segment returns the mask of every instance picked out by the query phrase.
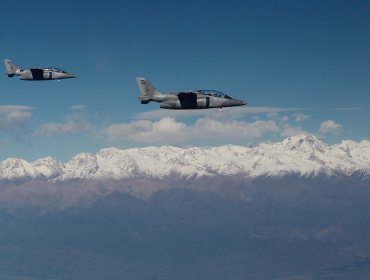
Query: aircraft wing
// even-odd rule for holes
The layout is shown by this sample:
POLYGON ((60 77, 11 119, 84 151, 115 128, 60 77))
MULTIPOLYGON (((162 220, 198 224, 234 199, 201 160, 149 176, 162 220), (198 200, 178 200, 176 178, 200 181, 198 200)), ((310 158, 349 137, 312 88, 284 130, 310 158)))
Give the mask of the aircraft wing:
POLYGON ((35 68, 31 68, 30 70, 32 74, 34 80, 42 80, 43 78, 43 71, 44 73, 43 69, 35 68))
POLYGON ((194 92, 181 92, 177 94, 177 95, 182 107, 185 108, 197 108, 197 94, 194 92))

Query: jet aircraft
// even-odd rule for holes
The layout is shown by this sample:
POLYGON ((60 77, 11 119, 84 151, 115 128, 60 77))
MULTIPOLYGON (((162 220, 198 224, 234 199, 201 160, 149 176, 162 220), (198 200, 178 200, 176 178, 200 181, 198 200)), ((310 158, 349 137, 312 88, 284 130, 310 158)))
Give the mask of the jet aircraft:
POLYGON ((77 76, 66 72, 58 68, 51 67, 45 68, 32 68, 27 70, 23 70, 22 68, 16 66, 9 60, 6 59, 4 60, 7 70, 6 74, 10 77, 13 77, 14 75, 19 76, 20 80, 30 81, 49 80, 58 80, 70 78, 76 78, 77 76))
POLYGON ((215 90, 199 90, 165 94, 157 91, 146 79, 141 77, 136 78, 141 94, 139 97, 141 104, 147 104, 151 101, 159 102, 160 108, 169 109, 199 109, 218 108, 236 106, 246 105, 247 103, 241 100, 233 99, 227 95, 215 90))

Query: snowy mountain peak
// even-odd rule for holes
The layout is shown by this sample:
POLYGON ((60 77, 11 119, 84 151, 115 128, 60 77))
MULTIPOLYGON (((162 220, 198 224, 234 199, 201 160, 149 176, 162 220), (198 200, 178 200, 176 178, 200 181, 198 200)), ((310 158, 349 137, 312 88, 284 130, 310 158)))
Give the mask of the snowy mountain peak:
POLYGON ((281 145, 291 150, 298 150, 304 152, 314 152, 316 151, 321 153, 325 153, 325 150, 329 149, 329 145, 322 141, 317 138, 316 136, 308 134, 301 134, 301 135, 290 137, 281 142, 281 145))
POLYGON ((39 159, 33 162, 34 166, 49 165, 53 166, 57 166, 64 165, 61 163, 56 159, 49 156, 50 157, 44 157, 46 158, 39 159))
POLYGON ((309 134, 301 134, 299 135, 290 137, 282 141, 283 144, 288 145, 295 145, 301 143, 308 143, 312 145, 317 142, 323 142, 316 137, 316 136, 309 134))
POLYGON ((370 161, 370 141, 364 140, 359 143, 359 142, 348 140, 346 140, 337 145, 333 145, 333 148, 338 149, 339 149, 348 155, 348 157, 352 157, 360 159, 366 162, 370 161))
POLYGON ((103 149, 95 155, 88 153, 80 153, 66 163, 62 163, 53 158, 48 157, 31 162, 19 159, 8 159, 0 163, 0 181, 7 182, 13 180, 21 182, 35 180, 41 180, 64 181, 72 179, 112 179, 116 180, 138 178, 155 178, 159 179, 170 178, 184 179, 189 178, 200 178, 204 176, 240 176, 244 178, 269 177, 281 177, 294 174, 309 178, 317 176, 336 176, 340 174, 362 180, 370 178, 370 141, 363 141, 359 143, 352 141, 344 141, 337 145, 329 145, 312 135, 298 135, 274 144, 262 143, 255 147, 244 147, 232 145, 226 145, 218 147, 196 148, 198 147, 183 148, 167 146, 159 147, 136 148, 125 150, 114 148, 103 149))
POLYGON ((2 162, 1 161, 0 167, 3 169, 5 169, 18 168, 23 166, 28 163, 24 160, 15 158, 9 158, 2 162))
POLYGON ((88 153, 80 153, 74 157, 69 161, 68 161, 67 165, 70 166, 79 166, 83 165, 88 164, 92 161, 96 161, 96 156, 92 154, 88 153))
POLYGON ((99 151, 96 156, 101 158, 103 159, 107 159, 113 157, 119 153, 123 152, 122 151, 122 150, 112 147, 110 148, 106 148, 99 151))

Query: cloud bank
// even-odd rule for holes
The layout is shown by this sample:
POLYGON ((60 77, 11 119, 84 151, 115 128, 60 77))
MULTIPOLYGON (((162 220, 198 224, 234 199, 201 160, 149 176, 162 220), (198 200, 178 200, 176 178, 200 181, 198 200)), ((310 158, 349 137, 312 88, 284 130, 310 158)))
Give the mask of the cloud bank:
POLYGON ((66 115, 67 122, 63 124, 52 123, 44 124, 38 129, 34 132, 34 137, 49 136, 51 136, 61 134, 72 134, 82 132, 86 132, 90 130, 91 128, 91 124, 87 123, 81 116, 77 115, 68 115, 67 117, 66 115))
POLYGON ((82 110, 86 108, 86 106, 84 105, 74 105, 76 106, 72 106, 67 109, 71 110, 82 110))
POLYGON ((123 140, 136 141, 142 143, 183 143, 192 139, 230 139, 253 138, 258 138, 262 136, 262 133, 271 132, 276 132, 281 131, 274 121, 257 121, 253 123, 248 123, 244 121, 235 121, 223 122, 208 118, 204 118, 198 119, 194 125, 187 125, 182 122, 177 122, 174 118, 166 117, 158 121, 153 121, 143 120, 133 121, 129 124, 114 124, 105 129, 100 132, 111 140, 123 140))
POLYGON ((26 123, 29 117, 33 115, 27 111, 35 108, 31 107, 18 105, 8 105, 6 106, 0 106, 0 131, 3 131, 8 134, 12 137, 14 141, 23 144, 31 144, 23 137, 27 134, 30 134, 32 131, 26 128, 26 123))
POLYGON ((303 130, 301 126, 293 127, 290 126, 290 124, 284 124, 283 127, 283 131, 279 134, 284 137, 289 137, 302 134, 309 134, 309 133, 303 130))
POLYGON ((3 106, 0 106, 0 115, 3 115, 11 113, 16 111, 20 112, 28 110, 35 109, 35 108, 27 106, 17 105, 7 105, 3 106))
MULTIPOLYGON (((167 144, 171 145, 184 144, 189 144, 192 140, 201 139, 210 139, 230 141, 242 139, 261 138, 267 133, 273 133, 275 138, 278 135, 286 137, 302 134, 309 134, 300 126, 292 126, 289 120, 297 122, 311 118, 311 116, 300 113, 293 114, 291 119, 287 116, 280 117, 278 112, 284 112, 298 110, 300 108, 279 108, 257 107, 253 108, 225 108, 221 111, 217 110, 160 110, 138 114, 134 117, 146 117, 150 119, 133 120, 129 123, 104 124, 103 127, 89 123, 83 118, 81 114, 72 114, 65 117, 66 123, 50 123, 41 125, 34 133, 34 137, 38 137, 88 132, 97 139, 105 140, 112 142, 116 141, 133 142, 144 144, 167 144), (253 122, 248 122, 244 120, 237 120, 244 114, 256 114, 258 113, 266 114, 267 120, 260 120, 256 116, 252 116, 253 122), (194 120, 194 123, 184 122, 178 120, 168 115, 178 116, 195 116, 204 115, 205 117, 194 120), (157 120, 162 115, 166 116, 157 120)), ((339 130, 342 126, 331 120, 322 123, 317 136, 324 137, 328 133, 332 133, 337 134, 339 130)), ((13 120, 19 123, 24 119, 28 117, 28 111, 8 114, 9 120, 13 120)), ((77 105, 68 108, 72 110, 80 110, 85 108, 84 105, 77 105)))
POLYGON ((298 122, 299 122, 306 119, 311 118, 311 116, 309 115, 305 115, 301 113, 297 113, 299 114, 294 114, 293 117, 295 117, 295 121, 298 122))
POLYGON ((305 110, 301 108, 283 108, 261 107, 239 107, 235 108, 223 108, 220 113, 218 109, 196 110, 171 110, 161 109, 147 112, 139 113, 134 116, 134 119, 141 119, 158 120, 166 117, 177 118, 187 117, 202 116, 207 116, 224 115, 231 116, 231 118, 235 118, 241 116, 245 114, 255 114, 262 113, 281 112, 290 111, 305 110))
POLYGON ((339 124, 337 124, 333 121, 331 120, 327 120, 329 121, 324 121, 321 125, 320 130, 319 128, 319 133, 322 133, 324 135, 329 132, 337 135, 339 134, 339 129, 343 126, 339 124))

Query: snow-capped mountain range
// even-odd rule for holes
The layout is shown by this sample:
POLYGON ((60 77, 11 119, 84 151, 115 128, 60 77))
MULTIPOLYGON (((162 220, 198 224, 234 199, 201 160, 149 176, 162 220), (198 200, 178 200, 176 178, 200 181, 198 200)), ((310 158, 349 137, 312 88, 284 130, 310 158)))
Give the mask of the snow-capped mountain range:
POLYGON ((357 142, 348 140, 336 145, 329 145, 312 135, 300 135, 298 136, 290 137, 279 143, 261 143, 257 145, 241 146, 228 145, 217 147, 195 147, 181 148, 168 146, 158 147, 137 148, 124 150, 113 148, 102 149, 95 155, 88 153, 80 153, 64 164, 53 158, 49 157, 30 162, 20 159, 10 158, 0 163, 0 181, 4 183, 14 183, 19 184, 31 181, 40 181, 59 182, 74 179, 96 180, 109 179, 117 180, 128 179, 151 178, 162 180, 171 177, 183 179, 192 178, 196 179, 206 176, 231 176, 236 175, 250 178, 263 177, 270 177, 274 178, 297 173, 300 177, 309 178, 320 175, 331 176, 348 176, 363 180, 370 179, 370 141, 357 142))

